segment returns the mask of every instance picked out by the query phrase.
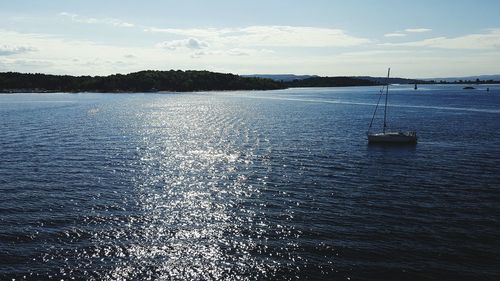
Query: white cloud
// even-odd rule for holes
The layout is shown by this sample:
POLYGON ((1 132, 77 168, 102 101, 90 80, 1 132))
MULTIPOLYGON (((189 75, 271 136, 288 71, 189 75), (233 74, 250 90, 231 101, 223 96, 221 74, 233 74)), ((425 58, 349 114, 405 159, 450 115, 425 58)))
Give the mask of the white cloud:
POLYGON ((54 65, 54 63, 50 61, 42 59, 12 59, 6 58, 1 60, 0 61, 0 65, 2 65, 5 70, 12 71, 12 70, 27 69, 32 70, 30 71, 25 71, 28 72, 33 72, 33 70, 38 69, 49 67, 54 65))
POLYGON ((199 37, 203 38, 212 37, 217 37, 223 34, 229 33, 233 29, 227 29, 205 28, 204 29, 198 28, 183 29, 167 28, 159 28, 152 27, 144 29, 145 32, 156 33, 166 33, 179 35, 191 37, 199 37))
POLYGON ((71 19, 73 22, 91 24, 104 24, 119 27, 134 27, 135 25, 118 19, 112 18, 101 18, 99 19, 90 17, 86 17, 75 14, 64 12, 62 12, 58 15, 64 17, 71 19))
POLYGON ((500 29, 490 29, 487 33, 471 34, 453 38, 441 37, 432 38, 419 41, 410 42, 402 43, 386 43, 380 45, 391 46, 423 47, 446 49, 468 49, 472 50, 491 49, 500 49, 500 29))
POLYGON ((179 48, 194 49, 200 49, 208 47, 208 45, 206 42, 193 38, 188 38, 190 39, 186 39, 167 41, 163 42, 156 45, 157 47, 172 50, 181 49, 179 48))
POLYGON ((12 55, 21 54, 29 52, 31 52, 37 50, 31 47, 27 46, 0 45, 0 56, 8 56, 12 55))
POLYGON ((409 29, 405 29, 402 33, 402 31, 398 31, 384 34, 384 37, 405 37, 408 35, 407 33, 422 33, 431 31, 431 29, 423 28, 407 28, 409 29), (406 33, 404 33, 405 31, 406 33))
POLYGON ((348 35, 343 30, 330 28, 309 27, 287 26, 251 26, 242 28, 227 28, 219 29, 215 28, 197 29, 170 29, 150 28, 144 30, 147 32, 159 32, 191 37, 201 38, 206 41, 214 45, 242 47, 254 46, 269 47, 346 47, 362 45, 370 42, 369 39, 348 35))
POLYGON ((255 50, 249 49, 244 49, 234 48, 236 49, 231 49, 227 51, 227 54, 233 56, 249 56, 255 50))
MULTIPOLYGON (((235 57, 248 57, 252 56, 255 58, 262 58, 269 55, 275 54, 275 51, 267 49, 260 49, 238 48, 231 48, 233 49, 221 50, 205 50, 194 52, 191 56, 191 58, 200 58, 206 56, 210 56, 215 59, 222 59, 237 56, 235 57)), ((240 58, 237 60, 242 59, 240 58)))
POLYGON ((403 37, 407 36, 407 34, 401 33, 388 33, 383 35, 385 36, 383 37, 403 37))
POLYGON ((128 60, 128 65, 120 64, 127 55, 133 54, 142 59, 147 63, 153 62, 162 55, 160 51, 153 48, 138 48, 122 47, 98 44, 94 42, 86 40, 69 40, 52 35, 31 33, 23 33, 1 30, 0 28, 0 37, 7 46, 28 46, 37 52, 27 52, 19 53, 15 56, 8 56, 0 57, 0 61, 1 71, 13 71, 30 72, 37 71, 46 73, 71 74, 75 74, 79 75, 86 74, 94 75, 101 74, 107 74, 119 72, 128 72, 132 70, 137 70, 134 66, 135 60, 128 60))
POLYGON ((406 32, 415 33, 419 33, 428 32, 432 31, 432 29, 424 28, 410 28, 403 30, 406 32))
MULTIPOLYGON (((395 71, 403 76, 423 77, 480 73, 496 73, 500 64, 500 48, 479 49, 472 52, 459 50, 449 51, 435 46, 446 45, 448 49, 458 41, 466 40, 467 44, 483 44, 481 46, 495 46, 493 38, 500 38, 500 29, 487 30, 480 34, 466 35, 455 38, 442 38, 432 41, 407 42, 403 45, 393 44, 381 46, 374 44, 364 44, 351 48, 334 49, 276 48, 272 46, 245 43, 256 38, 248 36, 255 34, 262 38, 262 33, 252 30, 248 30, 243 29, 200 29, 188 31, 178 28, 179 34, 174 34, 173 38, 178 40, 167 41, 166 45, 175 47, 174 51, 166 51, 158 46, 148 45, 129 47, 110 44, 100 44, 86 40, 70 40, 62 36, 44 34, 12 32, 0 29, 1 48, 8 51, 17 50, 17 54, 0 56, 0 71, 40 72, 45 73, 85 75, 105 75, 115 73, 127 73, 147 69, 203 69, 214 71, 241 73, 304 73, 324 75, 379 75, 388 66, 393 67, 395 71), (23 52, 15 46, 37 50, 23 52), (188 44, 190 37, 200 42, 188 44), (193 36, 193 31, 199 34, 204 36, 193 36), (388 46, 399 46, 392 49, 388 46)), ((266 38, 264 43, 277 42, 283 46, 282 39, 272 40, 266 38)))

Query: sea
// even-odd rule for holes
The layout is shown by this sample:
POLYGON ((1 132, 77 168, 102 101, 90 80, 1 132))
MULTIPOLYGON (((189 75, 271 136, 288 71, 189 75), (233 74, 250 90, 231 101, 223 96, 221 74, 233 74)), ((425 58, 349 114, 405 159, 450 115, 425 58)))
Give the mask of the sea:
MULTIPOLYGON (((408 146, 368 145, 366 133, 379 97, 380 87, 300 88, 271 91, 239 91, 172 93, 21 93, 0 95, 0 280, 500 280, 500 85, 480 85, 474 90, 463 90, 463 85, 420 85, 416 91, 411 84, 390 87, 387 111, 387 125, 390 130, 409 130, 418 132, 418 144, 408 146)), ((383 128, 383 98, 371 130, 378 133, 383 128)))

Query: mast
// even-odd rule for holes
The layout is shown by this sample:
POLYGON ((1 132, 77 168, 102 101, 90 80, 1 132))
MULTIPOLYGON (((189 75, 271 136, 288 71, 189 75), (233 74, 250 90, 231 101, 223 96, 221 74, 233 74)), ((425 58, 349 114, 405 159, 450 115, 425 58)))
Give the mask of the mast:
POLYGON ((384 114, 384 121, 383 132, 385 135, 387 125, 386 122, 386 117, 388 96, 389 82, 390 68, 388 68, 387 80, 386 91, 385 101, 384 114))

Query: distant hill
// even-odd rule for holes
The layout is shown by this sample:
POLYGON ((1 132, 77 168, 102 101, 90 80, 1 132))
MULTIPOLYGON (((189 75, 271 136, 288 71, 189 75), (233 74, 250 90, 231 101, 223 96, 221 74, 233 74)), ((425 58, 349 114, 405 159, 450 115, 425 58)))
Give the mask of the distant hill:
MULTIPOLYGON (((255 77, 271 79, 277 81, 290 82, 296 80, 305 80, 311 78, 322 78, 324 79, 310 80, 310 82, 314 81, 318 82, 321 80, 325 80, 325 78, 338 78, 343 77, 343 78, 347 77, 355 79, 366 80, 373 82, 376 84, 383 84, 387 83, 387 77, 356 76, 342 76, 326 77, 322 77, 315 75, 305 75, 283 74, 255 74, 251 75, 242 75, 245 77, 255 77)), ((420 79, 396 78, 389 78, 389 83, 394 84, 400 84, 429 83, 428 81, 420 79)), ((339 79, 336 80, 339 81, 339 79)))
POLYGON ((262 90, 281 89, 286 87, 281 83, 269 79, 250 77, 243 77, 232 74, 218 73, 206 71, 191 71, 172 70, 168 71, 142 71, 124 75, 120 74, 105 76, 79 76, 36 74, 27 74, 10 72, 0 73, 0 92, 53 92, 57 91, 72 92, 140 92, 173 91, 179 92, 190 91, 231 90, 262 90))
POLYGON ((365 79, 363 79, 352 77, 311 77, 304 79, 300 80, 296 80, 284 82, 288 87, 336 87, 357 86, 368 86, 379 85, 379 83, 365 79))
POLYGON ((315 75, 304 75, 284 74, 253 74, 249 75, 241 75, 244 77, 255 77, 260 78, 271 79, 275 81, 281 81, 286 82, 296 80, 301 80, 313 77, 318 77, 315 75))
POLYGON ((450 83, 451 82, 468 81, 475 81, 478 79, 482 81, 500 81, 500 75, 479 75, 475 76, 455 77, 434 78, 430 78, 426 79, 423 80, 439 82, 442 81, 450 83))
POLYGON ((390 84, 416 84, 414 83, 422 84, 429 83, 429 81, 422 80, 420 79, 416 79, 400 78, 396 77, 392 78, 382 77, 360 76, 358 76, 354 78, 357 78, 362 79, 378 83, 379 84, 386 84, 388 80, 390 84))

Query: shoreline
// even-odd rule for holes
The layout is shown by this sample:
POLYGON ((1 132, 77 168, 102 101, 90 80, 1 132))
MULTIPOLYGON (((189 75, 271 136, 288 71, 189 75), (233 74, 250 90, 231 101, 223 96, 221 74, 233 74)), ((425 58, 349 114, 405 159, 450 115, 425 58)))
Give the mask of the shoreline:
MULTIPOLYGON (((160 90, 158 91, 68 91, 54 90, 24 89, 4 90, 0 90, 0 95, 19 94, 52 94, 56 93, 67 94, 120 94, 173 94, 192 93, 229 92, 236 92, 249 91, 253 92, 262 91, 274 91, 294 89, 315 88, 338 88, 361 87, 376 87, 381 85, 345 85, 340 86, 319 86, 297 87, 290 87, 274 89, 241 89, 219 90, 199 90, 177 91, 160 90)), ((427 83, 422 85, 458 85, 456 86, 472 85, 469 83, 427 83)), ((499 81, 494 83, 474 84, 475 87, 482 86, 493 86, 500 85, 499 81)), ((414 84, 393 84, 393 86, 397 86, 406 85, 411 86, 414 84)))

